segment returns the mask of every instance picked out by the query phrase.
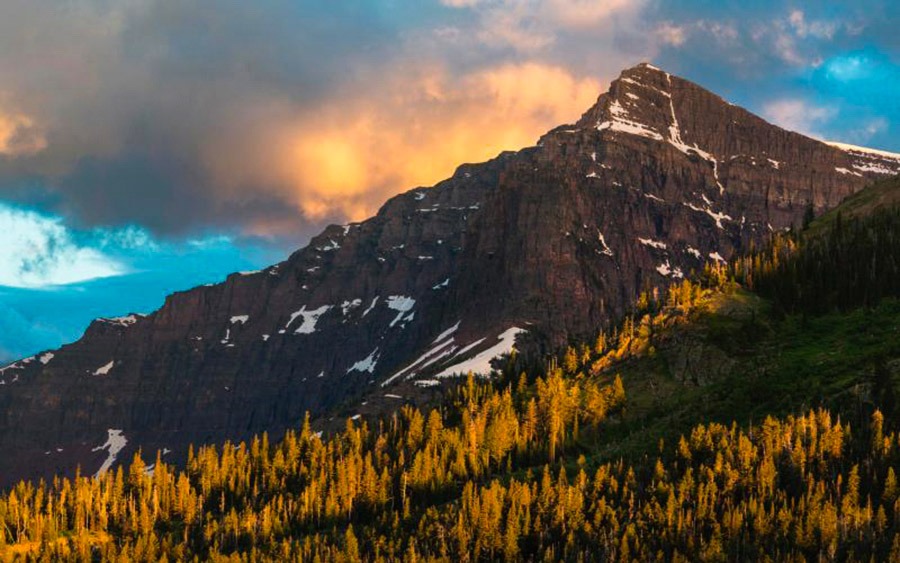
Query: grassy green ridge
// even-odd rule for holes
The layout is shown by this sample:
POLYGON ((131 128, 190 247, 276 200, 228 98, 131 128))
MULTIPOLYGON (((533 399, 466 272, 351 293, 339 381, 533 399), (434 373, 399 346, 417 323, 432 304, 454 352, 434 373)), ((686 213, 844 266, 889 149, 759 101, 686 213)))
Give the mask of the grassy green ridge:
POLYGON ((847 197, 839 206, 825 213, 810 224, 808 230, 811 235, 819 235, 832 227, 839 214, 844 219, 869 216, 878 210, 889 209, 900 206, 900 176, 895 176, 880 180, 860 191, 847 197))
POLYGON ((858 412, 862 418, 877 398, 874 393, 876 372, 885 370, 896 386, 900 377, 900 301, 891 299, 870 310, 859 309, 849 313, 807 318, 791 316, 777 322, 766 315, 768 303, 743 289, 734 288, 710 297, 710 302, 701 307, 689 322, 663 337, 655 354, 637 356, 609 369, 621 374, 629 397, 626 415, 604 436, 603 443, 590 445, 598 459, 639 456, 654 449, 660 437, 670 443, 696 424, 712 422, 748 424, 762 420, 768 415, 781 416, 807 408, 826 407, 839 412, 858 412), (692 381, 678 361, 687 347, 696 351, 691 370, 706 377, 700 382, 692 381), (863 402, 870 407, 859 410, 863 402))

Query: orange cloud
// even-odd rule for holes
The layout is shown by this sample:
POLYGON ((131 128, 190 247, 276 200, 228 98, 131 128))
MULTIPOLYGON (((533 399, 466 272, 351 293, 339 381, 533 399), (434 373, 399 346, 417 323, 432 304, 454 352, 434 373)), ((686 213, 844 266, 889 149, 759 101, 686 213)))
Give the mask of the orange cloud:
POLYGON ((0 110, 0 154, 14 157, 32 155, 41 151, 48 145, 42 132, 31 118, 25 115, 14 113, 6 113, 0 110))
MULTIPOLYGON (((237 160, 233 146, 222 154, 211 152, 211 169, 220 171, 219 181, 231 184, 236 197, 241 183, 275 185, 282 196, 286 195, 305 216, 315 219, 344 218, 355 221, 371 216, 387 197, 416 186, 431 185, 451 175, 460 163, 485 161, 503 151, 532 145, 542 133, 557 125, 573 121, 594 102, 600 90, 599 82, 591 78, 580 78, 559 67, 534 63, 502 65, 455 79, 439 68, 422 70, 413 77, 408 75, 391 77, 361 98, 335 100, 334 105, 285 119, 283 109, 273 110, 269 117, 277 123, 255 124, 256 130, 244 135, 245 146, 237 160)), ((279 226, 254 224, 251 228, 257 234, 271 234, 279 226)))

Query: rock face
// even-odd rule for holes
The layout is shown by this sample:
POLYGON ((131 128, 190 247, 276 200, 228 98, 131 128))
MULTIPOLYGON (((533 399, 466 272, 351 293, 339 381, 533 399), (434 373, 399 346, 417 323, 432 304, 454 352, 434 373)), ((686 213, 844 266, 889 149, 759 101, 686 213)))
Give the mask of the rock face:
POLYGON ((140 447, 146 452, 167 449, 176 460, 190 443, 219 442, 297 425, 307 410, 321 414, 367 395, 390 393, 392 387, 417 380, 423 386, 439 384, 435 376, 482 365, 492 356, 509 349, 517 335, 551 346, 593 334, 599 326, 618 316, 642 289, 674 282, 711 260, 725 260, 752 242, 763 243, 771 231, 798 224, 809 204, 820 213, 883 174, 900 172, 900 156, 853 147, 832 146, 774 126, 690 82, 645 64, 625 71, 576 124, 552 129, 534 147, 502 155, 487 163, 461 166, 453 177, 433 187, 413 190, 389 200, 375 217, 358 224, 331 226, 284 262, 259 272, 234 274, 223 283, 171 295, 155 314, 94 321, 79 342, 0 369, 0 483, 58 471, 92 473, 140 447))

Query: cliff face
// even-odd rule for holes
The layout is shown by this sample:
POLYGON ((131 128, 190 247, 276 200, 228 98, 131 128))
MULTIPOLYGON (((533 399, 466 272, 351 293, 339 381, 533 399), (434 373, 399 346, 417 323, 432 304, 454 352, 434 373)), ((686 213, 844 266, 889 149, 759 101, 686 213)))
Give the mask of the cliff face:
POLYGON ((509 349, 517 334, 552 345, 592 334, 598 326, 619 315, 642 288, 675 282, 707 261, 726 259, 752 242, 763 243, 771 231, 798 224, 809 203, 820 213, 883 174, 900 172, 900 156, 822 143, 774 126, 690 82, 644 64, 625 71, 576 124, 551 130, 536 146, 482 164, 461 166, 453 177, 433 187, 413 190, 389 200, 375 217, 358 224, 331 226, 284 262, 257 273, 232 274, 224 283, 174 294, 152 315, 94 321, 80 341, 4 368, 0 378, 0 482, 82 466, 84 473, 93 473, 117 451, 119 459, 141 446, 145 452, 165 449, 175 460, 189 443, 219 442, 297 425, 307 410, 323 415, 362 396, 382 396, 396 386, 436 385, 435 376, 484 364, 493 354, 509 349))

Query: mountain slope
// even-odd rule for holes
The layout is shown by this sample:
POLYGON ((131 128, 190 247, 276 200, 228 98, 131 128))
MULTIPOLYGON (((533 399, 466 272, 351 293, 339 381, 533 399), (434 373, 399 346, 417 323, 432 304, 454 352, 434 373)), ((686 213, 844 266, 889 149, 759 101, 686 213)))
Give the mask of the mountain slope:
POLYGON ((521 346, 558 346, 571 337, 584 337, 620 315, 643 288, 676 281, 708 260, 724 260, 753 242, 760 243, 773 231, 799 224, 808 205, 824 212, 875 178, 900 169, 900 159, 835 147, 777 128, 692 83, 646 64, 624 72, 576 124, 553 129, 535 146, 477 165, 462 166, 451 178, 431 188, 413 190, 389 200, 375 217, 358 224, 330 227, 286 261, 260 272, 230 276, 224 283, 175 294, 153 315, 95 321, 78 342, 4 368, 0 380, 0 481, 55 471, 71 472, 77 462, 92 474, 117 450, 120 457, 137 448, 171 450, 177 459, 189 443, 217 442, 297 425, 306 410, 319 414, 373 390, 380 394, 419 378, 430 384, 433 373, 453 373, 471 355, 486 357, 507 350, 518 333, 521 346))
MULTIPOLYGON (((818 272, 773 265, 802 262, 820 235, 836 244, 835 271, 856 268, 843 260, 861 245, 841 233, 849 227, 835 222, 810 237, 809 230, 778 237, 761 252, 705 269, 698 282, 684 281, 657 297, 643 295, 617 329, 562 355, 558 364, 532 371, 506 370, 493 380, 469 378, 443 391, 434 409, 407 406, 379 420, 347 420, 334 434, 320 439, 306 422, 279 442, 256 436, 251 442, 199 448, 182 470, 157 459, 149 466, 136 455, 128 467, 97 479, 57 480, 47 485, 24 484, 0 496, 0 558, 30 557, 159 560, 246 558, 254 560, 480 560, 781 560, 896 561, 900 556, 900 494, 896 472, 900 456, 896 394, 900 365, 900 286, 870 307, 824 314, 776 315, 773 304, 736 283, 772 275, 808 291, 820 283, 818 272), (797 244, 782 254, 785 239, 797 244)), ((870 233, 872 247, 897 239, 900 207, 862 215, 855 227, 870 233)), ((851 281, 852 294, 897 276, 882 265, 851 281)))

